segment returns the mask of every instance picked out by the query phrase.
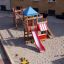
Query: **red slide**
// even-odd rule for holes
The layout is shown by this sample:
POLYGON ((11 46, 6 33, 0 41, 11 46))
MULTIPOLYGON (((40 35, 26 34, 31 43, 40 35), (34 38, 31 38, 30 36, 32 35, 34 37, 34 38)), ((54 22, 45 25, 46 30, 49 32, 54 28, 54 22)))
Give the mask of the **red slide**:
POLYGON ((32 31, 32 34, 35 41, 35 43, 40 52, 46 51, 45 50, 45 48, 44 47, 40 41, 38 37, 38 33, 37 35, 36 31, 32 31))

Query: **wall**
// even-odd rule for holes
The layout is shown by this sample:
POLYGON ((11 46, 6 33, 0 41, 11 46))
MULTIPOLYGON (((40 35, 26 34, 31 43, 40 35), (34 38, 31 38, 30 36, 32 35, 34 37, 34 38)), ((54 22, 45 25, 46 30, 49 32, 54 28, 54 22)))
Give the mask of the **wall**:
POLYGON ((0 5, 5 5, 7 10, 10 10, 10 0, 0 0, 0 5))
POLYGON ((49 3, 48 0, 43 0, 45 1, 42 0, 38 1, 26 0, 12 0, 12 7, 21 6, 26 7, 31 6, 35 8, 38 8, 40 13, 47 12, 49 9, 54 10, 55 10, 56 15, 57 14, 62 14, 60 13, 64 12, 64 0, 56 0, 56 2, 53 2, 49 3))
POLYGON ((62 14, 64 11, 64 0, 57 0, 56 2, 55 11, 56 9, 56 14, 62 14))

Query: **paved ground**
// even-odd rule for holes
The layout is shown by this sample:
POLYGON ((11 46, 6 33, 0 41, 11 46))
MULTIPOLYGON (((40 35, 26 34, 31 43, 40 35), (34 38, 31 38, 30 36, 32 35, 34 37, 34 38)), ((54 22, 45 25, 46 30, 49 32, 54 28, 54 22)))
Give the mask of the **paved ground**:
POLYGON ((21 57, 25 57, 29 62, 29 64, 64 64, 64 29, 63 31, 64 24, 64 20, 59 20, 54 17, 50 17, 50 15, 48 18, 49 22, 49 26, 53 33, 56 37, 52 39, 48 39, 45 41, 41 43, 45 46, 46 51, 44 52, 43 50, 43 53, 39 53, 37 49, 34 44, 25 44, 25 42, 23 38, 24 34, 22 28, 21 30, 22 26, 17 30, 12 27, 14 27, 12 22, 12 18, 4 16, 6 17, 3 18, 2 16, 0 19, 1 19, 0 22, 1 26, 0 24, 1 27, 0 32, 1 33, 4 40, 2 43, 6 50, 12 62, 13 60, 14 64, 20 64, 21 61, 20 60, 21 57), (19 56, 16 56, 17 55, 19 56))
POLYGON ((64 31, 63 26, 64 28, 64 20, 58 19, 57 18, 52 16, 48 16, 48 24, 53 34, 57 37, 64 36, 64 31))

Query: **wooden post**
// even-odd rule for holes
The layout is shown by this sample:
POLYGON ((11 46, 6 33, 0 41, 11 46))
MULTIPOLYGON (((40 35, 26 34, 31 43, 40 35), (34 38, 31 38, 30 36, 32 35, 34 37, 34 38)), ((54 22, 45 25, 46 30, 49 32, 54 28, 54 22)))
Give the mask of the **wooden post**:
POLYGON ((34 15, 33 17, 33 20, 32 21, 34 27, 34 15))
POLYGON ((37 25, 38 23, 38 14, 37 16, 37 25))
POLYGON ((15 21, 16 28, 18 28, 18 24, 17 26, 18 23, 18 20, 16 18, 15 21))
POLYGON ((25 37, 25 27, 24 29, 24 39, 25 37))
POLYGON ((13 12, 13 24, 15 24, 15 8, 12 8, 13 12))
POLYGON ((27 19, 27 39, 29 36, 28 25, 28 16, 27 19))

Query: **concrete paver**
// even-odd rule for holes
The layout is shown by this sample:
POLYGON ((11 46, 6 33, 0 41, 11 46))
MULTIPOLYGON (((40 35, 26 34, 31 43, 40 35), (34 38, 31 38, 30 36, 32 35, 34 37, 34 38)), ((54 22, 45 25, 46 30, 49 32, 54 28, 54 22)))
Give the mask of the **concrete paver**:
POLYGON ((64 24, 64 20, 58 19, 52 16, 48 16, 48 25, 50 29, 55 36, 56 37, 64 36, 64 28, 63 30, 64 24))

